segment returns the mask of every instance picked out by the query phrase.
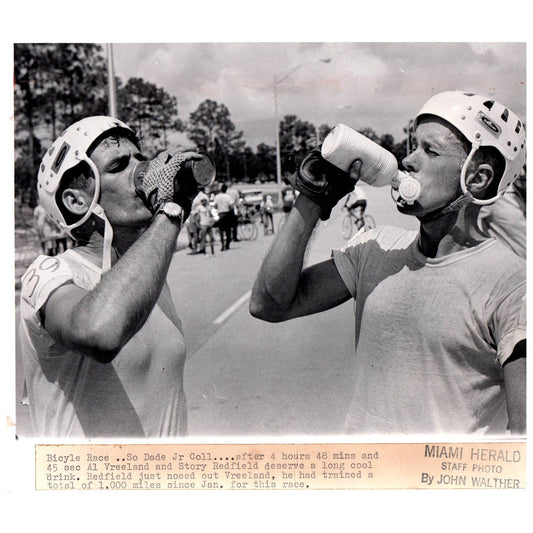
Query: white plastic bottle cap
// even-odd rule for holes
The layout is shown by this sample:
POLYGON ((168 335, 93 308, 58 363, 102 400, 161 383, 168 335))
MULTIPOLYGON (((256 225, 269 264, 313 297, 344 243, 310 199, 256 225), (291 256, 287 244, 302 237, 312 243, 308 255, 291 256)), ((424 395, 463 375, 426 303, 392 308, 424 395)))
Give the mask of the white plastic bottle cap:
POLYGON ((400 181, 399 188, 399 193, 402 198, 408 203, 412 204, 420 196, 421 188, 420 182, 411 177, 406 177, 400 181))

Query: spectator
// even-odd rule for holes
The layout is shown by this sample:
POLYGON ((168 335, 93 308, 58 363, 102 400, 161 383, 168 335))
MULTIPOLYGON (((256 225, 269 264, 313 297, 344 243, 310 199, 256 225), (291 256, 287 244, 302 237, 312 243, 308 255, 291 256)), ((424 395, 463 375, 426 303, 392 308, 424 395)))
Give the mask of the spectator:
POLYGON ((233 202, 231 198, 227 193, 227 188, 226 184, 223 184, 219 193, 215 195, 213 202, 218 214, 219 218, 218 224, 220 235, 222 251, 229 250, 230 248, 233 219, 233 202))
POLYGON ((199 229, 199 248, 198 253, 205 254, 206 238, 209 237, 211 251, 214 255, 214 238, 212 228, 214 222, 214 218, 209 205, 207 198, 202 198, 201 203, 196 209, 195 214, 196 224, 199 229))
POLYGON ((231 230, 232 240, 235 242, 239 242, 237 233, 238 223, 238 214, 239 216, 238 208, 241 198, 241 192, 230 182, 228 182, 227 187, 227 194, 231 197, 233 204, 232 223, 231 230))
POLYGON ((296 196, 296 192, 294 188, 288 184, 287 180, 283 180, 285 181, 285 187, 281 190, 282 204, 282 208, 284 213, 289 213, 293 207, 296 196))
POLYGON ((42 250, 45 255, 54 256, 61 251, 65 251, 67 247, 67 242, 65 233, 61 229, 61 228, 48 217, 42 205, 38 203, 33 212, 33 220, 34 228, 40 240, 42 250))

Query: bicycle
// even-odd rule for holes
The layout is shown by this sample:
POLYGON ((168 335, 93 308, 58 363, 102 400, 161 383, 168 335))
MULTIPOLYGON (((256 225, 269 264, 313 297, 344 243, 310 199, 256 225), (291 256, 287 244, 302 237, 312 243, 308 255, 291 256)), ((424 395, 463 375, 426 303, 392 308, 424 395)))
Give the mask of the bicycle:
MULTIPOLYGON (((342 224, 342 234, 345 239, 349 239, 355 231, 353 229, 357 227, 357 223, 362 219, 351 212, 347 210, 347 212, 343 219, 342 224)), ((358 230, 365 229, 371 229, 376 227, 375 221, 373 217, 365 213, 362 218, 363 225, 358 230)))
POLYGON ((238 215, 237 228, 237 235, 240 240, 255 240, 258 235, 258 229, 257 224, 253 216, 247 208, 246 210, 238 215))

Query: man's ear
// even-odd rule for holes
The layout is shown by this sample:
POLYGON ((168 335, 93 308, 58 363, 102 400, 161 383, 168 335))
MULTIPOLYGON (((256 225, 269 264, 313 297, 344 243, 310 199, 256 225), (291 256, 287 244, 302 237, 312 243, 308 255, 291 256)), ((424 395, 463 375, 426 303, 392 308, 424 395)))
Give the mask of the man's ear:
POLYGON ((476 166, 475 171, 468 173, 466 177, 466 184, 467 188, 474 197, 479 198, 481 197, 483 192, 490 186, 494 178, 494 170, 490 164, 483 163, 476 166))
POLYGON ((90 204, 90 200, 87 193, 82 190, 68 188, 63 191, 62 196, 63 205, 67 208, 67 210, 75 215, 82 216, 86 213, 89 208, 90 204))

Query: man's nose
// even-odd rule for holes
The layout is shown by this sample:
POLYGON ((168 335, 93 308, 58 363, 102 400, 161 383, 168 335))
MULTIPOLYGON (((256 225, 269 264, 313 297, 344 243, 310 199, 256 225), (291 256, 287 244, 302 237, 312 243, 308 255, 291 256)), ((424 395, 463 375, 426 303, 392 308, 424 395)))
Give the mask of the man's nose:
POLYGON ((416 170, 416 165, 415 161, 414 152, 412 152, 406 156, 402 159, 402 164, 406 171, 410 172, 416 170))

